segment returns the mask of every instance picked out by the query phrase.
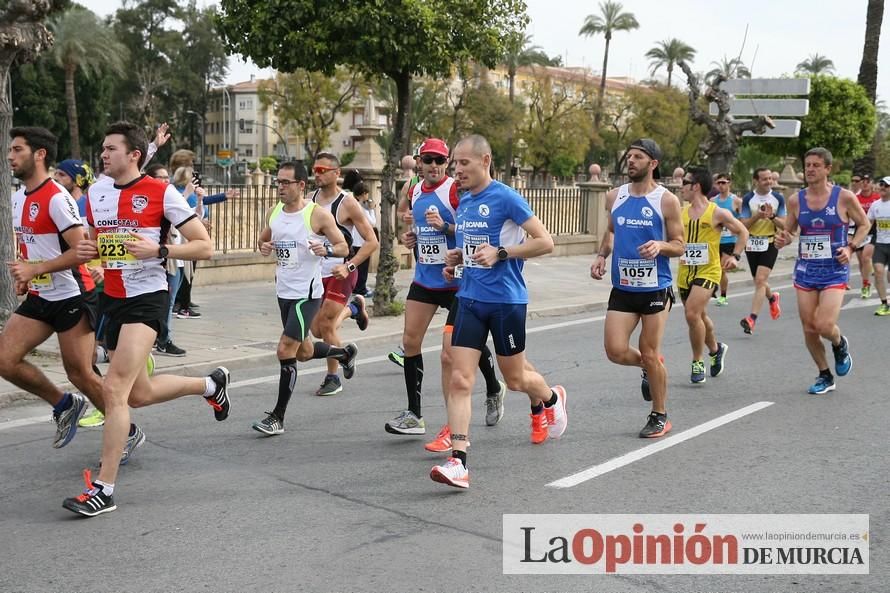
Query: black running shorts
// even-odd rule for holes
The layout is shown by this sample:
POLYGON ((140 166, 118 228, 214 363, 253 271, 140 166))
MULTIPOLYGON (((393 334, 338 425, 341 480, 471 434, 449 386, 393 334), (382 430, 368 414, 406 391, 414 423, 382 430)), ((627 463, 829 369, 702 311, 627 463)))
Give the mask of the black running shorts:
POLYGON ((95 302, 95 295, 91 291, 85 295, 79 295, 57 301, 50 301, 38 296, 29 294, 16 310, 15 313, 28 318, 40 321, 50 326, 56 333, 61 333, 71 329, 77 325, 82 317, 86 316, 90 324, 94 328, 96 315, 95 302))
POLYGON ((117 345, 121 329, 124 324, 145 324, 158 333, 162 325, 166 320, 168 311, 169 295, 168 290, 164 290, 126 298, 113 298, 104 293, 100 296, 99 307, 100 314, 104 316, 104 330, 105 346, 107 350, 114 351, 117 345))
POLYGON ((626 291, 617 288, 613 288, 610 294, 607 310, 642 315, 648 315, 660 313, 666 309, 670 310, 674 300, 673 290, 669 288, 653 291, 638 292, 626 291))
POLYGON ((306 338, 313 320, 320 308, 323 299, 310 299, 306 298, 300 299, 284 299, 279 297, 278 300, 283 328, 283 334, 288 337, 296 341, 303 342, 306 338))
POLYGON ((746 251, 746 256, 752 277, 756 276, 757 268, 761 266, 769 268, 771 270, 774 268, 778 254, 778 250, 771 241, 766 251, 758 252, 750 251, 746 251))
POLYGON ((690 287, 678 287, 678 290, 681 300, 685 303, 690 293, 693 286, 700 286, 711 292, 712 297, 715 295, 719 284, 707 279, 701 278, 694 278, 691 283, 690 287))

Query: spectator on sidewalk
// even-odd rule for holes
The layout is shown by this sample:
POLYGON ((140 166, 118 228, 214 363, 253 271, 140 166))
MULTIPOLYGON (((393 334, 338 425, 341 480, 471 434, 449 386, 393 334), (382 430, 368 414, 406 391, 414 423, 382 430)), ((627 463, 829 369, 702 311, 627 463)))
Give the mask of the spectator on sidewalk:
MULTIPOLYGON (((172 180, 173 186, 185 196, 190 207, 194 209, 199 219, 203 221, 203 202, 206 196, 206 190, 193 182, 200 180, 195 175, 192 166, 182 166, 175 170, 172 180)), ((191 290, 195 269, 194 264, 183 266, 179 286, 172 303, 172 311, 177 318, 186 319, 200 318, 201 314, 195 310, 191 301, 191 290)))
MULTIPOLYGON (((369 192, 363 182, 359 181, 353 188, 353 194, 355 198, 359 203, 365 216, 372 227, 375 235, 379 243, 379 231, 377 227, 377 219, 375 205, 370 198, 369 192)), ((356 285, 353 290, 353 294, 360 295, 370 299, 374 295, 367 287, 367 281, 370 264, 370 257, 361 263, 358 267, 358 276, 356 285)), ((364 240, 359 236, 353 238, 353 248, 358 249, 364 244, 364 240)))

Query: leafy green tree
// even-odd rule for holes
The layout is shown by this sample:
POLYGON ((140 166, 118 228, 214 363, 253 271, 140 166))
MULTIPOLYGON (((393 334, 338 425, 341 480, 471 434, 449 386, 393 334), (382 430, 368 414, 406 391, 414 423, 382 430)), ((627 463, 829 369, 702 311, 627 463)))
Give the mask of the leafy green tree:
POLYGON ((316 155, 326 149, 330 144, 331 135, 340 128, 336 118, 360 104, 365 91, 365 84, 361 76, 344 68, 337 68, 331 77, 322 73, 299 69, 291 73, 278 74, 274 80, 262 84, 258 92, 263 107, 272 108, 283 128, 290 127, 302 139, 307 160, 314 161, 316 155))
POLYGON ((521 125, 524 113, 523 106, 512 101, 490 83, 484 81, 469 89, 465 102, 465 133, 477 133, 487 138, 491 146, 496 169, 505 168, 509 177, 512 160, 512 142, 514 133, 521 125))
POLYGON ((688 63, 692 61, 696 53, 695 49, 678 39, 674 38, 658 42, 655 47, 646 52, 645 56, 650 59, 650 70, 652 77, 660 68, 664 67, 667 72, 667 86, 671 87, 672 81, 672 75, 675 65, 682 61, 688 63))
POLYGON ((728 58, 724 55, 720 61, 712 61, 713 68, 705 74, 705 83, 710 84, 720 76, 727 80, 738 78, 751 78, 751 72, 740 58, 728 58))
POLYGON ((49 24, 54 36, 53 58, 57 65, 63 68, 65 81, 64 85, 70 141, 70 153, 73 158, 81 158, 80 136, 75 83, 75 76, 79 71, 88 80, 97 77, 100 72, 104 71, 119 75, 124 75, 127 62, 127 48, 116 39, 112 29, 103 23, 94 13, 80 6, 74 6, 65 12, 53 18, 49 24))
POLYGON ((389 309, 395 294, 393 278, 398 265, 392 253, 394 236, 392 208, 395 203, 395 177, 405 141, 405 129, 411 106, 411 81, 416 76, 442 77, 451 73, 454 65, 471 58, 492 68, 504 53, 505 39, 525 26, 527 19, 524 0, 453 0, 436 8, 423 0, 404 0, 398 3, 368 2, 338 3, 334 12, 329 4, 304 1, 288 3, 286 11, 276 3, 221 0, 219 25, 228 50, 251 58, 259 67, 273 67, 280 71, 291 72, 301 67, 332 75, 338 65, 351 67, 369 76, 386 76, 396 83, 397 108, 382 186, 380 261, 375 292, 375 310, 380 314, 389 309))
POLYGON ((825 56, 817 53, 815 53, 797 64, 794 72, 812 76, 821 75, 830 75, 834 73, 835 69, 833 61, 825 56))
POLYGON ((579 34, 584 36, 591 37, 598 34, 603 34, 605 41, 605 46, 602 69, 595 116, 595 128, 599 129, 602 118, 603 100, 605 90, 610 44, 614 32, 629 31, 639 28, 639 24, 634 15, 628 12, 622 12, 623 8, 621 3, 610 0, 606 0, 600 3, 600 14, 592 14, 587 16, 579 34))
MULTIPOLYGON (((507 41, 507 51, 504 57, 504 62, 507 67, 508 83, 508 96, 510 105, 515 105, 515 80, 517 72, 520 67, 527 67, 535 65, 550 65, 551 61, 539 46, 531 44, 531 37, 523 32, 520 32, 507 41)), ((506 165, 506 173, 505 178, 508 185, 512 183, 513 150, 514 130, 512 126, 508 131, 505 161, 506 165)))

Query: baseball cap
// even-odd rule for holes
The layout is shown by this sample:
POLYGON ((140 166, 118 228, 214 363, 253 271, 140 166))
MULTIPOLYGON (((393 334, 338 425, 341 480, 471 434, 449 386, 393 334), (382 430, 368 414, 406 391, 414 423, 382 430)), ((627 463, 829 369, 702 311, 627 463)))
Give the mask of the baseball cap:
MULTIPOLYGON (((634 149, 640 150, 646 154, 652 159, 658 161, 660 165, 662 158, 662 152, 659 146, 654 140, 647 138, 640 138, 632 142, 625 153, 625 158, 629 150, 634 149)), ((653 177, 657 179, 661 177, 659 168, 657 165, 653 172, 653 177)))
POLYGON ((879 180, 879 183, 888 186, 890 186, 890 176, 885 176, 879 180))
POLYGON ((436 138, 429 138, 422 143, 418 151, 419 154, 437 154, 441 156, 448 157, 450 152, 448 147, 443 140, 436 138))

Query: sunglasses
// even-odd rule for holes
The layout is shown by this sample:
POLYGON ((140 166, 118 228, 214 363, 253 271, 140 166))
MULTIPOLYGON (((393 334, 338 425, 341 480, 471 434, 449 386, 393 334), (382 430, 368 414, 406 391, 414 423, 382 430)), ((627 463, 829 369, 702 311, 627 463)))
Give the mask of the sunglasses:
POLYGON ((720 181, 716 181, 716 184, 722 185, 730 183, 728 181, 724 180, 718 180, 720 181))
POLYGON ((337 170, 337 167, 314 166, 312 171, 317 175, 324 174, 328 172, 337 170))
POLYGON ((446 164, 447 158, 443 156, 421 156, 421 162, 428 165, 434 163, 439 165, 446 164))
POLYGON ((682 183, 683 186, 688 185, 694 185, 696 181, 688 179, 684 179, 683 178, 682 183))
POLYGON ((275 184, 280 187, 287 187, 293 184, 295 184, 299 183, 299 180, 276 179, 275 184))

